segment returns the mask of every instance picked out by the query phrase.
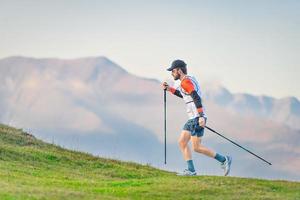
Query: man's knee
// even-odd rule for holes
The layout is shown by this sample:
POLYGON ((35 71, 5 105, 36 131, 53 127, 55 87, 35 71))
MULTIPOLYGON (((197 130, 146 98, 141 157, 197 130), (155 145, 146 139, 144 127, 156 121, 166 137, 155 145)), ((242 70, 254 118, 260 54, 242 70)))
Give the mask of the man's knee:
POLYGON ((187 142, 185 140, 181 139, 178 140, 178 146, 179 144, 180 148, 185 148, 187 144, 187 142))
POLYGON ((204 149, 202 145, 198 144, 193 144, 193 150, 194 152, 203 153, 204 151, 204 149))

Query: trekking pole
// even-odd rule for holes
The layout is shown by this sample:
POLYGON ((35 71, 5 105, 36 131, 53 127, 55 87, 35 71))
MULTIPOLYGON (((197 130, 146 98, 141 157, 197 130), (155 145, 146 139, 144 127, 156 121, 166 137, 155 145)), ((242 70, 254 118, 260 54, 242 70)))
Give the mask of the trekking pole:
POLYGON ((164 89, 164 164, 166 164, 166 89, 164 89))
POLYGON ((251 154, 255 156, 265 162, 269 164, 269 165, 273 165, 272 164, 261 157, 257 155, 245 148, 233 141, 226 137, 222 135, 216 131, 207 126, 204 127, 206 128, 220 136, 234 144, 239 147, 251 154))

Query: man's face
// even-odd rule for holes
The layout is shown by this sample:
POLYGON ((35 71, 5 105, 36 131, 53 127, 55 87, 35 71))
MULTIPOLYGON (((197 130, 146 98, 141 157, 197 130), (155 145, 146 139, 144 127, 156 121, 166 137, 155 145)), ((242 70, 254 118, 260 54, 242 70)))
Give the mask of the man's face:
POLYGON ((171 71, 173 72, 171 72, 174 79, 174 80, 178 80, 180 77, 179 71, 178 73, 179 68, 176 68, 171 71))

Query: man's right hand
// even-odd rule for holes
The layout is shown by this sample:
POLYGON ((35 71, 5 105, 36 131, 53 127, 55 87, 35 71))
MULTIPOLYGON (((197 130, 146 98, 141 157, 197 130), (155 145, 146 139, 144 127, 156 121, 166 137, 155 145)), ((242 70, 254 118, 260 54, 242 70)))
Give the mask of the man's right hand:
POLYGON ((167 82, 164 82, 162 85, 163 89, 169 91, 170 89, 170 88, 167 82))

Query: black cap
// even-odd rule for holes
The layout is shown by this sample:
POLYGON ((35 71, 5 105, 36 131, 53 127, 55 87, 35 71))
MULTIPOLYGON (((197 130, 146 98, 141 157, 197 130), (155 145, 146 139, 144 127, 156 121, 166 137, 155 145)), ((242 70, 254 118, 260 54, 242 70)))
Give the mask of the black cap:
POLYGON ((166 70, 171 71, 176 68, 185 68, 186 67, 186 63, 182 60, 174 60, 172 63, 171 67, 166 70))

